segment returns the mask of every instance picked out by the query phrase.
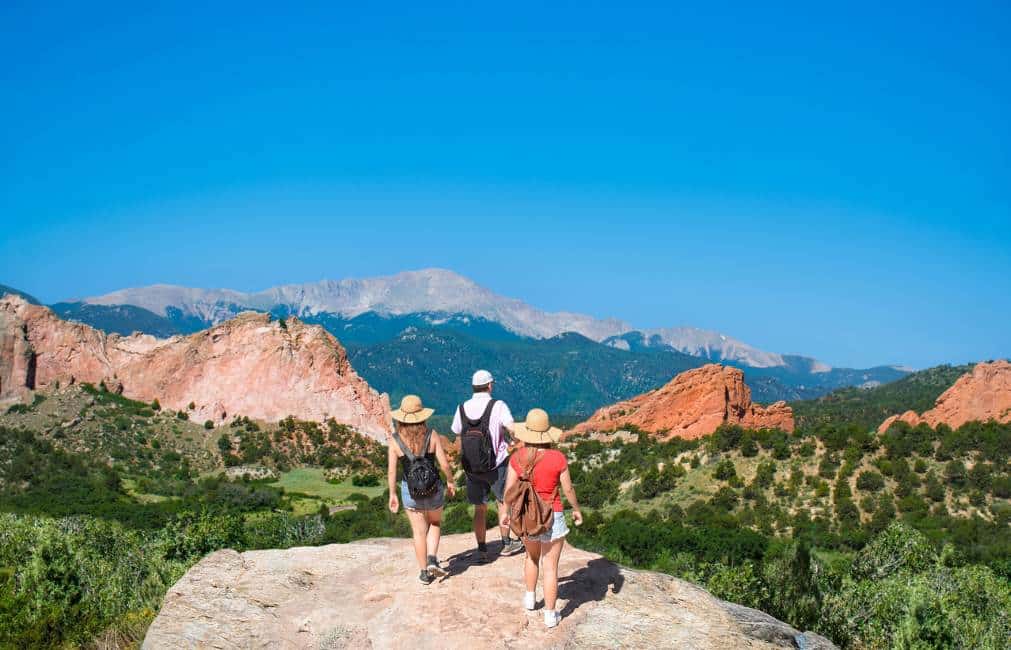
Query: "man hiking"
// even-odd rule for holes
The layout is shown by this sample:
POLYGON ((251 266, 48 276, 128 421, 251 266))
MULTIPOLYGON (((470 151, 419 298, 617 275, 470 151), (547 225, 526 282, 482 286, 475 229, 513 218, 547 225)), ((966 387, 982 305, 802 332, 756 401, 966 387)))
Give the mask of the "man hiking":
POLYGON ((493 495, 497 503, 499 527, 502 541, 502 554, 507 555, 521 551, 524 545, 518 540, 512 540, 508 526, 502 525, 507 513, 503 502, 506 477, 508 469, 509 428, 514 422, 511 412, 505 402, 491 398, 494 381, 492 374, 485 370, 478 370, 472 377, 473 396, 456 410, 451 428, 460 441, 460 459, 466 474, 466 493, 468 502, 474 506, 473 528, 477 543, 477 562, 484 563, 489 560, 486 542, 486 512, 489 493, 493 495))

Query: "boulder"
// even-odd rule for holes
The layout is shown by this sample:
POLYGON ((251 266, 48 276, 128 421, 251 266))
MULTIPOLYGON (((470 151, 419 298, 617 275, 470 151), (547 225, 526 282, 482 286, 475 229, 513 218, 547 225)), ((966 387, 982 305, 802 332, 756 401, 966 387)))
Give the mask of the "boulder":
POLYGON ((919 415, 913 411, 908 411, 898 416, 890 416, 878 428, 878 432, 885 432, 895 421, 902 421, 914 426, 922 422, 934 427, 944 423, 954 429, 970 421, 986 421, 993 420, 1004 423, 1011 422, 1011 363, 1005 360, 998 361, 978 363, 972 371, 963 375, 937 399, 933 408, 919 415))
POLYGON ((537 611, 527 612, 521 607, 523 556, 496 557, 487 565, 471 564, 472 535, 445 536, 440 550, 450 575, 427 586, 420 584, 409 539, 376 539, 336 545, 238 553, 227 549, 213 553, 191 568, 170 590, 142 645, 145 650, 172 648, 264 649, 329 648, 678 648, 702 650, 736 648, 790 648, 827 649, 836 647, 819 635, 803 633, 762 612, 720 600, 695 585, 663 574, 625 569, 594 554, 566 546, 559 568, 559 627, 548 631, 543 625, 541 591, 537 611))
POLYGON ((722 424, 737 424, 749 428, 778 428, 793 432, 794 422, 792 409, 782 401, 763 407, 752 402, 750 389, 744 382, 743 373, 740 369, 714 364, 704 366, 681 373, 663 387, 596 411, 590 419, 574 427, 570 433, 609 431, 632 425, 667 438, 676 437, 692 439, 711 434, 722 424))
POLYGON ((97 384, 104 380, 108 388, 132 399, 149 402, 157 398, 164 409, 185 410, 192 401, 197 407, 189 413, 192 420, 220 420, 237 415, 273 422, 291 415, 303 419, 320 421, 330 418, 384 441, 391 425, 388 395, 378 393, 355 373, 341 344, 320 326, 308 325, 293 317, 281 322, 266 314, 247 312, 204 331, 190 335, 161 339, 137 333, 129 336, 109 335, 83 324, 62 320, 47 308, 33 304, 10 294, 0 298, 0 398, 21 396, 31 389, 44 388, 58 381, 65 385, 78 381, 97 384))

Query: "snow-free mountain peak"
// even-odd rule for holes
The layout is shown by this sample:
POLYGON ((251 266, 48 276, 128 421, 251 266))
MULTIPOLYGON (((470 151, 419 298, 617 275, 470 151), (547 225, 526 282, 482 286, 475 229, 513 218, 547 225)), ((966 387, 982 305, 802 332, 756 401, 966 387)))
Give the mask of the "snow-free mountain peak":
MULTIPOLYGON (((515 334, 536 338, 549 338, 565 332, 576 332, 596 341, 624 349, 637 345, 647 347, 665 347, 711 360, 736 362, 753 367, 768 368, 789 365, 782 355, 761 350, 719 332, 689 327, 678 327, 637 330, 627 322, 615 319, 601 319, 573 312, 546 312, 517 299, 502 296, 453 271, 435 267, 370 278, 332 280, 279 286, 252 293, 245 293, 227 289, 200 289, 169 285, 158 285, 125 289, 85 299, 86 303, 102 305, 134 305, 161 315, 198 319, 212 326, 245 309, 280 310, 301 316, 312 316, 329 313, 348 319, 371 311, 387 317, 418 313, 466 314, 498 323, 515 334)), ((812 366, 826 370, 827 366, 810 359, 812 366)))

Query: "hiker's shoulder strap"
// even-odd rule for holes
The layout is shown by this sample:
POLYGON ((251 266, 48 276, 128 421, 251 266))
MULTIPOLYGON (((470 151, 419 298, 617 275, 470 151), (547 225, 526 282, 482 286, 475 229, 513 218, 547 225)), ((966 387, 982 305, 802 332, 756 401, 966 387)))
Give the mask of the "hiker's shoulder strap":
POLYGON ((482 415, 480 420, 483 425, 487 426, 490 421, 491 415, 495 405, 499 401, 494 399, 490 399, 482 415))
POLYGON ((415 460, 415 456, 406 445, 402 439, 395 430, 392 435, 392 436, 405 456, 412 462, 415 460))
POLYGON ((525 467, 522 476, 529 480, 532 474, 533 468, 540 459, 536 449, 533 450, 533 454, 530 453, 530 448, 524 447, 523 449, 524 453, 525 467))
POLYGON ((427 429, 423 444, 421 451, 421 456, 426 456, 429 452, 429 448, 433 432, 431 428, 427 428, 427 429))

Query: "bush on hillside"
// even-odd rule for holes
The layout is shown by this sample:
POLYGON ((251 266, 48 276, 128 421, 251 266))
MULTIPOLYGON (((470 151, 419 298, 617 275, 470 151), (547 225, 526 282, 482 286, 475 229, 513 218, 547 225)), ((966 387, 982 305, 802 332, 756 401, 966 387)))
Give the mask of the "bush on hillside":
POLYGON ((879 492, 885 485, 883 477, 877 472, 867 470, 860 473, 857 477, 856 485, 859 490, 867 492, 879 492))

